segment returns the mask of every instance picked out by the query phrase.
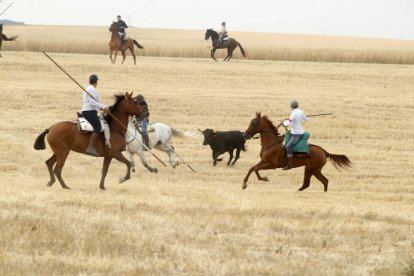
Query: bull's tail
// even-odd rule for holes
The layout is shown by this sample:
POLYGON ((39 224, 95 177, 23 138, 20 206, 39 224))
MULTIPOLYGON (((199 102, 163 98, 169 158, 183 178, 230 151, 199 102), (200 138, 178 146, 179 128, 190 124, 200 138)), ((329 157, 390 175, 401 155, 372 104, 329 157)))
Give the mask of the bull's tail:
POLYGON ((184 132, 178 129, 171 128, 172 134, 172 136, 176 137, 180 137, 181 138, 185 137, 185 136, 184 132))
POLYGON ((345 155, 330 154, 325 150, 324 150, 326 155, 330 160, 333 166, 338 170, 340 169, 338 168, 348 168, 352 167, 351 164, 352 164, 348 157, 345 155))
POLYGON ((239 42, 237 42, 237 44, 239 47, 244 58, 245 56, 246 58, 245 52, 243 48, 239 42))
POLYGON ((45 136, 48 134, 49 130, 50 129, 45 129, 36 139, 34 145, 34 149, 38 150, 42 150, 46 149, 46 146, 44 140, 45 136))
POLYGON ((138 43, 135 39, 133 39, 133 43, 140 49, 144 49, 144 47, 138 43))
POLYGON ((18 36, 13 36, 9 38, 5 35, 1 33, 0 35, 1 35, 2 40, 7 41, 11 41, 15 40, 18 36))

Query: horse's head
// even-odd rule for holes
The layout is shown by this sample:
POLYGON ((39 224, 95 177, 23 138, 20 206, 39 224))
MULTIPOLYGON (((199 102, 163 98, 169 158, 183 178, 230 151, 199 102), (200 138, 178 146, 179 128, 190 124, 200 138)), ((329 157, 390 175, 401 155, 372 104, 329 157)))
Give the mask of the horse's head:
POLYGON ((127 116, 134 115, 138 115, 144 111, 145 111, 145 107, 137 103, 136 99, 132 97, 133 93, 133 92, 129 93, 127 91, 124 95, 118 94, 115 95, 115 97, 116 101, 114 105, 110 107, 110 111, 113 113, 114 112, 118 112, 123 114, 127 116))
POLYGON ((109 31, 112 32, 116 32, 117 30, 117 22, 112 22, 112 23, 109 28, 109 31))
POLYGON ((218 38, 218 34, 217 32, 210 28, 211 29, 207 29, 205 35, 205 40, 207 40, 211 37, 212 39, 216 39, 218 38))
POLYGON ((278 136, 279 136, 277 129, 273 124, 266 116, 261 117, 261 113, 256 112, 256 118, 252 119, 248 128, 245 132, 245 138, 248 139, 252 138, 255 134, 260 133, 262 133, 268 131, 272 132, 278 136))

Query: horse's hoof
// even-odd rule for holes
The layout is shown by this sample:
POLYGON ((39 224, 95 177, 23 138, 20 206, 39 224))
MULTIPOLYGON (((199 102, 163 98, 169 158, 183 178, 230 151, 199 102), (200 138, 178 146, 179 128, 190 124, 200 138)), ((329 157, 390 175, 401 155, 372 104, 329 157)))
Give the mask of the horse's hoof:
POLYGON ((106 190, 106 188, 102 186, 100 186, 101 191, 102 190, 106 190))
POLYGON ((46 186, 51 187, 54 183, 56 181, 49 181, 46 185, 46 186))
POLYGON ((265 181, 267 181, 265 182, 269 181, 267 177, 264 177, 260 180, 265 181))
POLYGON ((247 188, 247 184, 245 183, 243 183, 242 188, 243 190, 247 188))
POLYGON ((136 173, 135 172, 135 169, 133 167, 132 172, 136 173))
POLYGON ((119 180, 119 184, 120 184, 126 181, 125 177, 121 177, 119 180))
POLYGON ((69 189, 67 190, 71 189, 67 186, 62 186, 63 189, 69 189))
POLYGON ((156 168, 154 168, 153 172, 156 173, 158 173, 158 169, 156 168))

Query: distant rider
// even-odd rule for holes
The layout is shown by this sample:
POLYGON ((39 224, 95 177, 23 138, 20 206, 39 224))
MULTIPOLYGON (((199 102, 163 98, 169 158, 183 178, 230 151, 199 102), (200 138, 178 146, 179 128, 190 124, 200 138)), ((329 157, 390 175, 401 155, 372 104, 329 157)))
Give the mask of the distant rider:
POLYGON ((287 153, 288 160, 288 164, 282 170, 288 170, 293 168, 292 162, 293 156, 293 148, 298 142, 302 137, 303 133, 305 132, 302 126, 302 122, 307 122, 308 120, 303 111, 299 107, 297 100, 292 100, 290 105, 292 110, 290 117, 282 123, 286 127, 291 126, 291 132, 290 130, 291 135, 289 140, 285 146, 287 153))
POLYGON ((94 130, 89 139, 89 144, 87 148, 85 153, 93 156, 98 157, 96 147, 101 130, 101 125, 100 120, 98 116, 98 110, 108 114, 109 109, 104 105, 100 102, 100 98, 96 88, 98 84, 98 76, 93 74, 89 78, 89 86, 85 90, 89 93, 83 92, 83 103, 81 111, 82 115, 92 126, 94 130))
POLYGON ((143 96, 141 94, 137 96, 137 102, 139 102, 141 106, 143 106, 145 110, 141 113, 139 117, 137 118, 141 126, 143 138, 144 143, 148 149, 151 149, 149 139, 147 128, 149 121, 149 115, 150 115, 149 111, 148 106, 143 96))
POLYGON ((122 20, 120 15, 118 15, 117 18, 117 31, 119 34, 121 38, 121 42, 124 43, 127 41, 127 37, 125 31, 126 28, 128 28, 127 24, 122 20))
POLYGON ((221 29, 219 33, 220 37, 219 35, 219 46, 221 46, 223 42, 223 38, 224 39, 228 37, 228 34, 226 28, 226 22, 223 21, 221 24, 221 29))

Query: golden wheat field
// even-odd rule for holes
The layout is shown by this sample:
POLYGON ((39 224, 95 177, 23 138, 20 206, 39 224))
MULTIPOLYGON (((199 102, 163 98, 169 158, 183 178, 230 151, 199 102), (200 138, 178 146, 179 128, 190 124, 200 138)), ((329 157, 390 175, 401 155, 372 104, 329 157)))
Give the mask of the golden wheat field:
MULTIPOLYGON (((414 92, 414 65, 314 62, 266 61, 235 58, 228 63, 216 62, 208 58, 183 58, 139 56, 135 67, 129 54, 124 65, 112 64, 106 54, 51 53, 52 57, 77 80, 86 86, 89 74, 96 73, 100 79, 98 90, 104 103, 111 105, 114 93, 130 91, 144 94, 150 107, 151 121, 165 123, 184 132, 185 138, 173 138, 173 143, 178 154, 195 169, 195 174, 183 163, 176 168, 164 167, 153 157, 146 153, 148 162, 159 169, 159 174, 150 174, 135 157, 137 170, 127 182, 118 185, 118 179, 125 174, 125 166, 113 160, 106 181, 106 191, 99 190, 102 159, 74 153, 70 154, 63 170, 63 177, 71 190, 63 190, 57 182, 50 188, 45 186, 49 178, 45 162, 51 155, 50 147, 42 151, 33 150, 34 139, 46 128, 59 121, 74 120, 81 106, 81 90, 41 53, 14 49, 13 43, 5 42, 2 50, 0 82, 1 93, 0 156, 1 187, 0 200, 0 273, 5 275, 58 274, 253 275, 412 275, 414 271, 414 92), (268 115, 276 124, 290 113, 289 102, 294 98, 298 100, 302 109, 308 114, 334 112, 332 116, 312 118, 304 127, 311 133, 310 142, 321 146, 331 153, 346 154, 353 163, 353 169, 338 171, 328 162, 323 171, 330 181, 328 193, 324 193, 322 185, 313 177, 310 188, 302 192, 296 192, 302 183, 303 169, 262 171, 262 175, 269 177, 270 182, 259 182, 253 173, 245 190, 241 189, 243 179, 249 168, 259 161, 260 140, 248 140, 247 147, 234 167, 226 167, 227 155, 223 155, 224 161, 213 168, 210 149, 202 144, 203 138, 197 129, 212 128, 219 130, 245 130, 257 112, 268 115)), ((159 33, 147 30, 145 36, 136 38, 150 52, 161 41, 159 33)), ((50 51, 54 47, 49 38, 21 36, 20 45, 40 45, 46 41, 50 51)), ((201 33, 200 42, 194 42, 194 48, 202 47, 208 57, 210 42, 204 41, 201 33)), ((396 41, 394 51, 408 51, 405 42, 396 41)), ((324 39, 315 37, 315 48, 324 48, 324 39)), ((250 40, 246 47, 247 52, 253 51, 255 40, 250 40)), ((167 164, 168 158, 165 153, 153 150, 167 164)), ((71 46, 73 42, 70 33, 62 41, 71 46)), ((38 27, 48 37, 49 29, 59 27, 38 27)), ((85 34, 79 45, 90 45, 85 34)), ((372 49, 368 39, 365 51, 372 49)))

